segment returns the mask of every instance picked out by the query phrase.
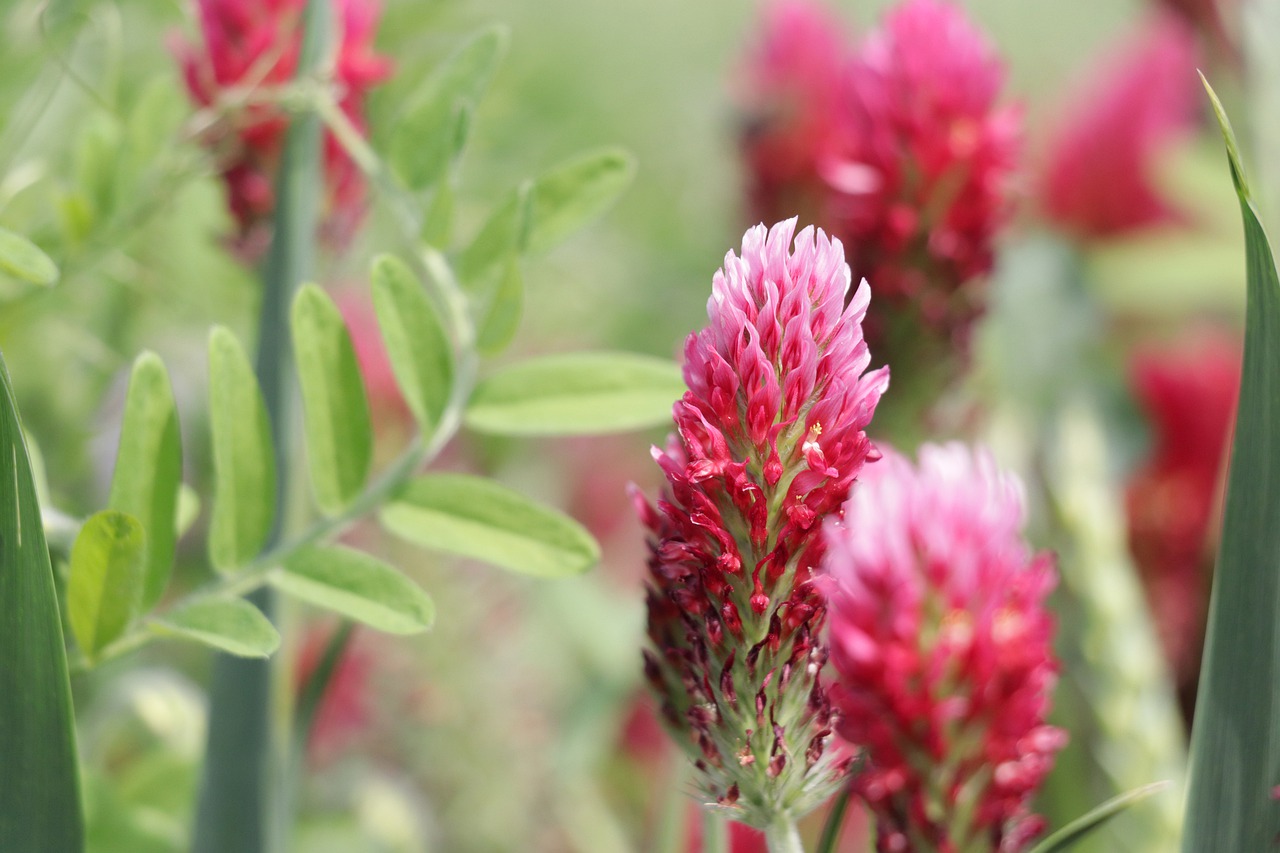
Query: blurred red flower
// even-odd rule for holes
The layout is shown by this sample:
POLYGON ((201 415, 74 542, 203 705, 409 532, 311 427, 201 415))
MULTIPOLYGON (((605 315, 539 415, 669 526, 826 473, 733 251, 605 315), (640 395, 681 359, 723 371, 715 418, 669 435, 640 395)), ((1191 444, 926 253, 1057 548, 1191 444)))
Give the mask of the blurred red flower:
POLYGON ((1030 801, 1067 736, 1045 722, 1058 667, 1052 653, 1052 620, 1044 603, 1057 578, 1051 555, 1032 554, 1022 537, 1025 512, 1021 482, 998 468, 988 454, 951 444, 922 446, 917 467, 891 450, 864 472, 839 518, 827 521, 828 551, 823 567, 828 577, 832 693, 841 737, 864 751, 865 761, 851 784, 877 818, 877 850, 887 853, 912 850, 987 850, 1018 853, 1044 828, 1042 819, 1030 813, 1030 801))
MULTIPOLYGON (((287 126, 287 114, 272 92, 293 79, 300 51, 302 14, 307 0, 196 0, 202 42, 179 42, 175 49, 189 94, 197 105, 213 110, 218 119, 203 139, 215 152, 226 189, 229 207, 238 224, 238 246, 252 255, 265 243, 262 233, 274 210, 274 180, 287 126)), ((341 109, 357 128, 363 127, 363 105, 367 90, 391 74, 391 61, 374 53, 372 43, 380 11, 378 0, 332 0, 341 35, 332 80, 341 109)), ((324 151, 327 192, 324 233, 339 245, 351 236, 364 214, 365 187, 361 173, 330 133, 325 135, 324 151)))
POLYGON ((1090 64, 1089 75, 1062 116, 1053 138, 1041 182, 1041 205, 1056 225, 1084 239, 1114 236, 1180 217, 1153 185, 1153 165, 1162 150, 1191 129, 1200 92, 1196 78, 1197 54, 1193 33, 1183 21, 1165 13, 1154 17, 1124 39, 1110 57, 1090 64))
POLYGON ((1153 442, 1149 456, 1128 482, 1126 497, 1130 547, 1142 579, 1163 648, 1176 677, 1186 712, 1191 711, 1198 673, 1214 555, 1212 524, 1220 490, 1220 479, 1240 381, 1241 345, 1237 339, 1223 333, 1207 332, 1182 337, 1176 346, 1142 349, 1133 356, 1130 365, 1130 385, 1151 424, 1153 442))

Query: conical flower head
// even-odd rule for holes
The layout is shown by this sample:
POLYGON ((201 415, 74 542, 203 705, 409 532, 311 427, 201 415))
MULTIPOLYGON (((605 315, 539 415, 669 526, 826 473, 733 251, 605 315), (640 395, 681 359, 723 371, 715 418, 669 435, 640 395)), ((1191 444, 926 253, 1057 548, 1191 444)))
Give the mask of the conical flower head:
POLYGON ((826 608, 812 576, 822 552, 821 518, 838 508, 873 449, 864 431, 889 380, 886 368, 863 375, 870 359, 860 326, 870 298, 865 282, 849 297, 851 275, 838 241, 808 227, 793 240, 795 219, 766 230, 762 225, 747 231, 740 256, 730 253, 714 279, 707 327, 686 342, 684 374, 689 390, 673 409, 677 430, 666 450, 653 449, 668 483, 656 506, 636 501, 651 535, 646 672, 671 730, 696 759, 699 786, 707 798, 733 809, 734 818, 759 826, 798 816, 821 802, 847 768, 848 760, 828 747, 833 717, 818 675, 827 654, 818 639, 826 608))
POLYGON ((830 602, 831 697, 840 715, 839 735, 865 751, 865 763, 852 784, 877 817, 878 851, 981 849, 1017 853, 1041 830, 1043 821, 1029 812, 1029 802, 1066 736, 1045 722, 1057 668, 1051 653, 1052 622, 1043 605, 1057 578, 1049 555, 1033 555, 1023 540, 1024 503, 1019 481, 999 471, 988 454, 952 444, 921 448, 919 468, 890 450, 854 488, 841 520, 828 521, 828 551, 825 562, 830 602))

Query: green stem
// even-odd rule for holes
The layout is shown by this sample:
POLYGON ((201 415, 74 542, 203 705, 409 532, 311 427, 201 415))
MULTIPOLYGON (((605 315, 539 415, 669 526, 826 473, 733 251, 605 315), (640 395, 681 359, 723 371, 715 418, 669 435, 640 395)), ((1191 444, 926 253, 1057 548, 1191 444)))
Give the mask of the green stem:
POLYGON ((847 811, 852 795, 852 789, 849 785, 845 785, 835 799, 823 830, 816 853, 834 853, 844 822, 847 811))
MULTIPOLYGON (((284 769, 273 728, 272 689, 274 659, 246 659, 219 654, 214 657, 210 688, 208 741, 196 812, 193 853, 257 853, 282 848, 287 834, 287 808, 282 794, 284 769)), ((290 123, 277 179, 277 198, 271 248, 266 262, 255 370, 272 426, 275 447, 289 448, 288 434, 291 428, 288 308, 295 290, 312 272, 319 188, 323 180, 321 156, 321 125, 315 114, 301 114, 290 123)), ((330 10, 328 0, 309 0, 304 14, 302 47, 298 65, 299 76, 318 69, 327 50, 330 10)), ((286 453, 279 456, 276 520, 267 542, 278 541, 286 517, 289 474, 286 453)), ((251 592, 247 598, 269 618, 274 618, 274 592, 264 586, 251 592)))
POLYGON ((805 853, 796 824, 790 818, 780 818, 765 829, 766 842, 769 853, 805 853))
POLYGON ((702 834, 703 840, 702 847, 703 853, 729 853, 730 849, 727 820, 707 809, 703 809, 702 816, 702 834))

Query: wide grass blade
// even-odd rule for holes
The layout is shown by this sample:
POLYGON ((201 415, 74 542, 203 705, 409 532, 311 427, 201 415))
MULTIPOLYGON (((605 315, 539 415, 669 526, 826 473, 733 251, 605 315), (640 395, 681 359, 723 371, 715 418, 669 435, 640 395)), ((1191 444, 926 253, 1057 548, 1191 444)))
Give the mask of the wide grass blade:
POLYGON ((0 357, 0 665, 0 851, 82 851, 84 835, 73 716, 63 635, 53 576, 27 452, 8 373, 0 357))
POLYGON ((1247 262, 1247 297, 1244 361, 1222 528, 1192 740, 1187 816, 1182 845, 1184 853, 1271 850, 1280 828, 1280 804, 1272 794, 1280 778, 1280 282, 1268 240, 1253 203, 1232 131, 1219 101, 1205 83, 1224 134, 1232 177, 1239 197, 1244 225, 1247 262))

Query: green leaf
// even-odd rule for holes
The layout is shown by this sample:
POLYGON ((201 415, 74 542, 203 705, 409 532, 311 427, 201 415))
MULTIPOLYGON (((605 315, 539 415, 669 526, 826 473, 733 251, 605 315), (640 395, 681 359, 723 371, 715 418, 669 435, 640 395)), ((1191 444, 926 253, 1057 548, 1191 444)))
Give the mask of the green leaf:
POLYGON ((146 580, 147 541, 142 524, 131 515, 115 510, 104 510, 92 516, 84 523, 71 550, 68 586, 68 615, 73 634, 86 657, 92 659, 100 649, 121 635, 139 613, 146 580))
POLYGON ((504 269, 510 259, 524 250, 530 229, 533 206, 533 185, 527 182, 515 190, 496 208, 468 246, 459 253, 455 264, 458 276, 466 290, 473 296, 492 289, 496 278, 494 271, 504 269))
POLYGON ((159 600, 168 582, 173 562, 177 534, 177 510, 182 464, 179 424, 169 378, 162 362, 154 353, 146 352, 136 359, 130 381, 108 506, 128 514, 141 523, 146 539, 145 579, 140 606, 145 611, 159 600))
POLYGON ((31 470, 8 372, 0 358, 0 479, 0 631, 0 779, 0 851, 81 851, 84 837, 74 724, 59 606, 31 470))
POLYGON ((237 598, 210 598, 194 601, 150 623, 151 631, 161 635, 176 636, 197 642, 239 657, 268 657, 278 648, 280 641, 279 634, 262 612, 245 600, 237 598))
POLYGON ((276 588, 316 606, 323 607, 382 631, 397 634, 417 633, 430 627, 434 619, 434 606, 430 598, 415 584, 394 568, 364 553, 339 546, 313 546, 300 549, 286 561, 281 571, 272 576, 272 583, 276 588))
POLYGON ((1253 203, 1230 126, 1220 104, 1206 83, 1227 146, 1228 160, 1243 216, 1247 259, 1247 299, 1243 369, 1218 556, 1191 745, 1191 770, 1182 848, 1185 853, 1214 850, 1267 850, 1280 832, 1280 807, 1271 794, 1280 779, 1280 630, 1280 450, 1280 283, 1270 245, 1253 203))
POLYGON ((39 285, 52 285, 57 281, 59 273, 55 264, 41 249, 24 237, 0 227, 0 271, 23 281, 39 285))
POLYGON ((453 351, 443 323, 421 283, 408 266, 393 256, 384 255, 375 259, 372 272, 373 301, 378 321, 396 379, 408 405, 425 433, 431 433, 439 423, 450 397, 453 378, 453 351))
POLYGON ((636 354, 607 352, 552 355, 522 362, 500 370, 477 385, 465 415, 467 426, 482 432, 510 435, 569 435, 617 432, 670 422, 673 402, 686 390, 679 365, 669 361, 636 354))
POLYGON ((491 563, 505 569, 539 577, 559 577, 584 573, 599 560, 599 547, 589 533, 573 519, 486 479, 465 475, 441 474, 424 476, 408 484, 379 514, 383 525, 393 533, 422 546, 491 563))
POLYGON ((320 509, 328 515, 338 515, 360 491, 364 484, 372 461, 373 439, 370 413, 358 362, 347 328, 338 309, 327 295, 316 285, 303 285, 294 300, 292 318, 294 352, 304 407, 307 454, 314 496, 320 509))
POLYGON ((1112 798, 1048 836, 1037 844, 1029 853, 1060 853, 1069 849, 1092 832, 1129 807, 1153 795, 1170 787, 1170 782, 1160 781, 1132 790, 1112 798))
POLYGON ((209 535, 210 558, 215 566, 225 571, 237 568, 257 554, 266 542, 276 511, 276 486, 275 457, 265 405, 250 363, 235 336, 224 327, 214 327, 209 340, 210 404, 215 484, 209 535))
POLYGON ((523 280, 516 255, 510 255, 497 275, 496 284, 490 295, 487 307, 478 322, 476 345, 482 355, 491 356, 501 351, 514 339, 523 312, 524 294, 523 280))
POLYGON ((470 123, 470 116, 486 88, 505 50, 507 39, 506 29, 494 27, 480 32, 465 43, 434 72, 410 100, 411 106, 399 120, 389 145, 389 161, 395 173, 411 189, 418 190, 437 183, 464 147, 470 123))
POLYGON ((632 182, 636 170, 634 157, 622 150, 610 148, 584 154, 551 170, 537 179, 533 193, 532 227, 528 237, 527 250, 539 254, 553 247, 607 211, 632 182))

